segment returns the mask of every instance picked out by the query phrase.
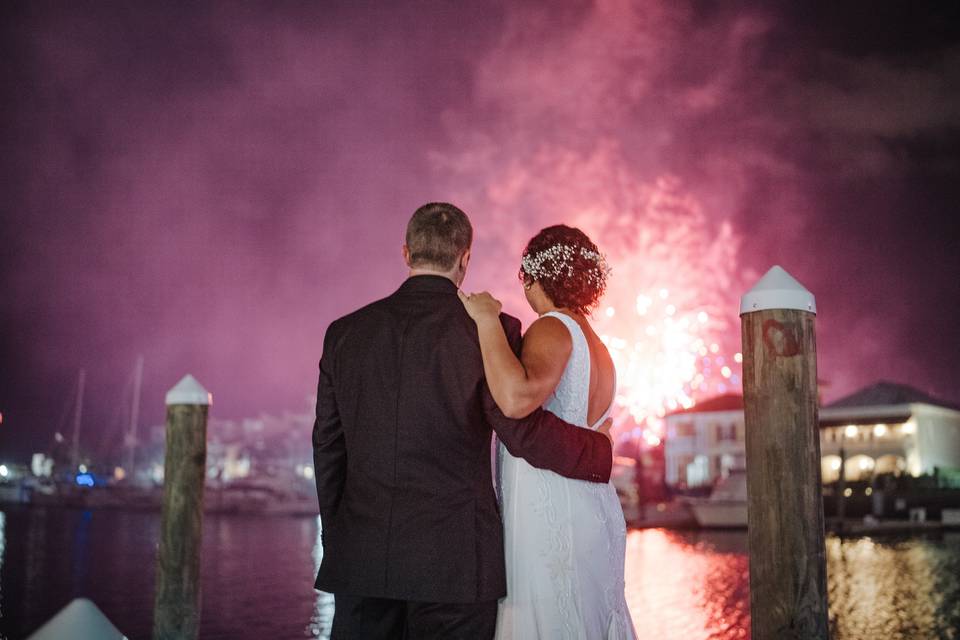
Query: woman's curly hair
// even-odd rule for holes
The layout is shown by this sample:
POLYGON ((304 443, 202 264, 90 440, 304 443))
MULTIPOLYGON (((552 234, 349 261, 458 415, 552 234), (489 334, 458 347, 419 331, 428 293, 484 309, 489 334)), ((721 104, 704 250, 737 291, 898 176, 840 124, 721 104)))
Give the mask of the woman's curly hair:
POLYGON ((526 284, 538 281, 555 306, 586 315, 595 309, 605 291, 609 270, 605 258, 588 236, 579 229, 563 225, 555 225, 543 229, 529 241, 522 255, 519 277, 526 284))

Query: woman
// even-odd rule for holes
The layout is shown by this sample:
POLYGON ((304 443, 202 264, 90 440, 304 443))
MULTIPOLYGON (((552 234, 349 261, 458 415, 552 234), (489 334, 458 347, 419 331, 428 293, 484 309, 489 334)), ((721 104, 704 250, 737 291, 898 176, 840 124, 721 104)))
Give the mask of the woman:
MULTIPOLYGON (((567 479, 552 472, 534 468, 521 459, 512 457, 501 444, 498 448, 498 490, 503 518, 508 594, 499 604, 496 638, 634 639, 635 634, 624 597, 625 520, 614 486, 567 479)), ((610 355, 586 319, 604 292, 608 269, 595 244, 581 230, 558 224, 544 229, 529 241, 522 257, 520 275, 527 301, 540 317, 525 334, 520 360, 511 350, 499 320, 500 303, 488 293, 460 295, 466 309, 477 325, 486 377, 495 401, 508 417, 523 417, 541 405, 572 424, 595 430, 609 415, 616 389, 615 371, 610 355)))

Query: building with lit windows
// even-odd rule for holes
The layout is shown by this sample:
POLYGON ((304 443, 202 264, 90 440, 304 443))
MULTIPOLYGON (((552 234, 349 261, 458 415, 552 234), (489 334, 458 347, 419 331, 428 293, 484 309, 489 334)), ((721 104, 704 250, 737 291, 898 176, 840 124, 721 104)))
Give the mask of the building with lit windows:
POLYGON ((841 464, 841 448, 845 461, 843 465, 845 479, 852 481, 868 479, 874 475, 888 473, 904 473, 914 476, 933 473, 938 469, 960 469, 960 408, 907 386, 881 382, 829 404, 820 410, 822 478, 825 483, 838 480, 841 464))
MULTIPOLYGON (((820 408, 821 473, 824 484, 837 481, 842 465, 845 478, 850 481, 864 480, 882 473, 918 475, 934 473, 936 469, 960 470, 960 408, 905 385, 880 382, 820 408)), ((706 400, 692 408, 668 414, 665 419, 665 480, 667 485, 678 488, 692 488, 711 485, 734 468, 743 468, 745 459, 743 396, 731 394, 706 400)))

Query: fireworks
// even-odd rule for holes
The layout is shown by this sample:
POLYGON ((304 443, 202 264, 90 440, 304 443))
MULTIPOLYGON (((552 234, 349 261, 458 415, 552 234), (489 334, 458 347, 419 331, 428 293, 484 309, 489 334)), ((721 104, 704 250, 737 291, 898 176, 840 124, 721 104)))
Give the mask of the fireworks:
POLYGON ((629 217, 634 223, 633 229, 612 231, 609 224, 600 225, 595 242, 610 254, 613 272, 604 302, 604 312, 595 315, 594 325, 617 364, 619 425, 637 424, 650 445, 662 436, 662 417, 672 410, 693 407, 697 399, 737 390, 740 384, 740 365, 729 347, 738 343, 733 285, 737 281, 734 259, 739 242, 728 223, 715 224, 708 219, 697 199, 683 192, 679 181, 664 176, 651 185, 638 184, 630 190, 629 206, 605 219, 629 217))
POLYGON ((542 227, 560 222, 583 229, 597 244, 612 268, 606 294, 591 322, 608 348, 617 368, 618 384, 615 412, 615 431, 631 430, 653 447, 662 437, 662 416, 675 409, 691 407, 699 399, 740 389, 739 330, 735 319, 741 279, 734 269, 739 242, 730 224, 709 218, 696 198, 674 177, 662 176, 648 183, 635 175, 614 144, 606 144, 585 159, 567 151, 541 152, 535 161, 522 168, 509 166, 493 178, 482 209, 494 220, 496 235, 481 250, 499 252, 499 258, 480 261, 481 278, 504 298, 509 311, 526 307, 518 289, 506 289, 494 283, 512 281, 503 265, 516 265, 526 240, 542 227))
MULTIPOLYGON (((617 406, 621 413, 627 414, 639 425, 649 445, 656 446, 662 436, 661 419, 668 411, 693 407, 698 398, 734 390, 740 385, 740 373, 734 370, 735 360, 721 355, 722 350, 718 342, 711 342, 714 332, 707 313, 694 307, 682 311, 670 302, 670 289, 662 286, 655 296, 647 292, 639 292, 633 309, 620 314, 608 296, 606 309, 593 321, 617 367, 618 381, 617 406)), ((625 422, 622 414, 618 422, 625 422)))

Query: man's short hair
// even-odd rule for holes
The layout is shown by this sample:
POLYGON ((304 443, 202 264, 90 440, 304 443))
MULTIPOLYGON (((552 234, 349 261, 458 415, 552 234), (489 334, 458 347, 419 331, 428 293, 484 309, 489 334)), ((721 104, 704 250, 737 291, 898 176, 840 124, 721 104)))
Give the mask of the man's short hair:
POLYGON ((408 223, 405 240, 409 254, 410 267, 433 267, 445 271, 453 270, 462 254, 471 247, 472 239, 472 226, 466 214, 454 205, 440 202, 425 204, 416 210, 408 223))

